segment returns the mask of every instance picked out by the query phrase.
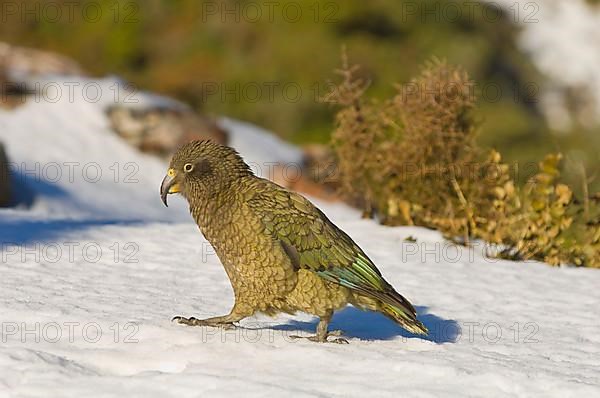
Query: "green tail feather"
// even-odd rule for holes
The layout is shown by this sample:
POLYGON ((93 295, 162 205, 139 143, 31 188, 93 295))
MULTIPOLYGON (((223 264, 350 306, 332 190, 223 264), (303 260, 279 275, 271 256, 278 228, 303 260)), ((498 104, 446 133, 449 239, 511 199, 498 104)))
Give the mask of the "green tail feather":
POLYGON ((408 331, 415 334, 428 335, 428 329, 417 319, 415 314, 408 312, 401 308, 382 302, 381 305, 381 312, 396 322, 402 327, 408 331))

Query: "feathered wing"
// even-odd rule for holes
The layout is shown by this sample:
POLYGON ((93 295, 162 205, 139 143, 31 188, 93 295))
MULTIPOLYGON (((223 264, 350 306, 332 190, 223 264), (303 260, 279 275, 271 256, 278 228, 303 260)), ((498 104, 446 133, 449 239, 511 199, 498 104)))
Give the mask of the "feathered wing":
POLYGON ((380 272, 373 263, 351 238, 337 227, 318 209, 302 196, 279 187, 272 183, 262 180, 261 183, 266 185, 264 190, 259 189, 247 202, 248 206, 260 217, 266 229, 274 239, 279 240, 283 248, 296 267, 310 270, 325 279, 345 287, 359 294, 379 301, 379 310, 412 333, 427 334, 427 330, 423 324, 417 320, 415 308, 388 283, 384 280, 380 272))

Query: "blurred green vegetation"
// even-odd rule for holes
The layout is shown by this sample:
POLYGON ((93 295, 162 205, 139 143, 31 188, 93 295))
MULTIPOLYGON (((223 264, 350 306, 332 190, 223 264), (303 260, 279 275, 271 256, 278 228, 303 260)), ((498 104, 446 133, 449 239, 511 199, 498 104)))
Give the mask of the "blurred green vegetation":
POLYGON ((516 44, 518 29, 508 15, 485 3, 477 7, 453 0, 402 0, 330 1, 303 0, 260 2, 254 1, 144 0, 99 0, 74 2, 54 1, 63 14, 59 19, 43 2, 26 2, 15 11, 4 0, 0 39, 10 43, 55 51, 72 57, 94 75, 118 74, 141 88, 176 97, 209 114, 223 114, 257 123, 296 143, 329 142, 334 110, 317 100, 328 91, 327 81, 339 65, 341 48, 345 45, 351 63, 360 64, 365 78, 370 81, 369 95, 386 99, 393 93, 392 82, 403 83, 416 74, 422 64, 433 56, 461 65, 477 83, 475 90, 478 99, 476 118, 480 124, 480 143, 499 149, 506 161, 537 162, 545 152, 558 151, 584 161, 590 169, 599 163, 599 134, 579 127, 569 134, 555 135, 549 130, 539 109, 539 87, 545 82, 516 44))

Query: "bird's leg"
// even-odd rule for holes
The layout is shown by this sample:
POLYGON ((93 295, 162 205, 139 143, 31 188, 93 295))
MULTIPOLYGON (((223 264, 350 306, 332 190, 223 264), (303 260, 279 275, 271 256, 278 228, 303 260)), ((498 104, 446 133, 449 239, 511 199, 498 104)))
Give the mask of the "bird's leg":
POLYGON ((317 326, 315 335, 306 337, 293 335, 294 336, 289 336, 294 339, 305 338, 311 341, 316 342, 324 343, 325 342, 331 342, 341 344, 350 344, 346 339, 339 337, 343 332, 340 330, 328 331, 328 326, 333 315, 333 311, 329 311, 327 315, 321 316, 319 322, 317 326), (329 341, 328 337, 336 337, 330 340, 329 341))
POLYGON ((175 316, 172 320, 184 325, 193 326, 205 326, 220 327, 226 329, 230 329, 235 328, 234 322, 237 322, 253 314, 242 311, 240 307, 236 305, 228 315, 213 317, 205 319, 198 319, 194 317, 187 318, 180 316, 175 316))

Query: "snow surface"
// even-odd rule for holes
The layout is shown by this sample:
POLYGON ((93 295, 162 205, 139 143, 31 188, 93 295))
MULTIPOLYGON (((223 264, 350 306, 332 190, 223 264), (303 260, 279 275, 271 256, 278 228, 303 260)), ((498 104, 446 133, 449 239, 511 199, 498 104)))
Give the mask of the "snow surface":
MULTIPOLYGON (((307 315, 250 318, 236 331, 185 327, 169 322, 174 315, 205 317, 227 313, 233 301, 231 288, 217 257, 191 220, 182 199, 171 198, 168 210, 159 202, 158 187, 167 166, 162 161, 136 152, 110 132, 103 112, 109 101, 87 102, 80 99, 72 102, 31 102, 13 111, 0 111, 0 136, 20 176, 20 183, 39 194, 32 209, 0 210, 0 315, 0 397, 169 397, 290 395, 311 397, 334 396, 557 396, 600 396, 600 322, 598 318, 600 271, 588 269, 554 268, 538 263, 516 263, 486 259, 478 250, 458 247, 445 242, 437 232, 414 227, 388 228, 360 218, 358 212, 340 204, 317 203, 335 223, 347 231, 378 265, 385 277, 416 305, 419 316, 432 332, 428 338, 413 337, 379 314, 363 312, 350 307, 335 315, 332 327, 344 330, 350 345, 322 344, 290 339, 290 334, 312 334, 317 320, 307 315), (50 174, 49 164, 78 163, 74 176, 50 174), (94 175, 82 174, 83 167, 93 161, 100 165, 103 177, 97 182, 87 181, 94 175), (136 164, 133 180, 126 182, 124 164, 136 164), (116 182, 111 168, 116 162, 122 170, 116 182), (416 244, 404 240, 409 236, 417 239, 416 244)), ((252 126, 230 120, 225 122, 234 132, 233 144, 250 162, 298 161, 299 152, 252 126)))

